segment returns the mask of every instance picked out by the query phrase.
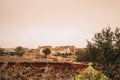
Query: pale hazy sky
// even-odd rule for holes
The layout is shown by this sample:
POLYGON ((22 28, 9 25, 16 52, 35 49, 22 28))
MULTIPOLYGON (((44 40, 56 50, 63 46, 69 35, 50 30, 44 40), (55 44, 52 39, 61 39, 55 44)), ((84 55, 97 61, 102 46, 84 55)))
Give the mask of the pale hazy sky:
POLYGON ((46 45, 50 45, 54 46, 61 45, 74 45, 77 47, 85 47, 87 43, 86 42, 87 38, 89 40, 93 37, 94 33, 101 31, 101 30, 109 25, 111 28, 120 27, 120 0, 0 0, 0 46, 3 47, 15 47, 21 45, 19 46, 30 47, 34 47, 46 45))

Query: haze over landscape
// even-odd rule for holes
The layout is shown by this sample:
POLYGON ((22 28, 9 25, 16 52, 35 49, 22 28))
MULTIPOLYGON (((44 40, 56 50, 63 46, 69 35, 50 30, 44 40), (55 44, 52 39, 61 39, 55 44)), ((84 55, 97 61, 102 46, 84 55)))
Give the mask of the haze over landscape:
POLYGON ((113 29, 120 26, 120 0, 70 0, 0 0, 0 47, 10 47, 23 46, 31 48, 39 46, 48 45, 54 46, 61 45, 74 45, 77 47, 85 47, 87 43, 87 39, 89 40, 93 37, 94 33, 96 33, 100 31, 104 28, 108 26, 108 25, 113 29))

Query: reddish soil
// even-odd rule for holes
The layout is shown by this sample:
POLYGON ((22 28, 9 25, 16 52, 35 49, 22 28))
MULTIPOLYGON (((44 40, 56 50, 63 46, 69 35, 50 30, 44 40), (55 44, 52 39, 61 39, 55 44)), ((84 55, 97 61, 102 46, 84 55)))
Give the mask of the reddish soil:
MULTIPOLYGON (((37 68, 40 68, 48 66, 48 67, 52 67, 57 70, 63 70, 64 71, 66 69, 75 70, 73 71, 78 71, 79 69, 79 71, 83 69, 88 67, 89 64, 87 63, 79 63, 81 64, 77 63, 63 62, 8 62, 8 65, 11 66, 16 66, 17 67, 18 66, 31 67, 33 71, 37 72, 37 68)), ((0 62, 0 68, 4 63, 6 62, 0 62)), ((93 65, 93 67, 94 67, 94 66, 93 65)))
POLYGON ((32 78, 31 80, 69 80, 73 78, 78 74, 80 73, 80 71, 89 66, 88 65, 87 63, 78 63, 62 62, 0 62, 0 80, 29 80, 31 78, 32 78))

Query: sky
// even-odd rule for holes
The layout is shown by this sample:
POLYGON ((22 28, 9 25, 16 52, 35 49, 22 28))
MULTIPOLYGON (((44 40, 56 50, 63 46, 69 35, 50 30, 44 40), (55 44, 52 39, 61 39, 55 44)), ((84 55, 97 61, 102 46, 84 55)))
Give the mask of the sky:
POLYGON ((113 29, 116 27, 120 27, 120 0, 0 0, 0 47, 13 47, 22 46, 32 48, 40 46, 50 45, 52 46, 56 46, 73 45, 77 47, 86 47, 87 43, 87 40, 91 40, 93 37, 95 33, 100 32, 103 28, 108 27, 108 25, 113 29))

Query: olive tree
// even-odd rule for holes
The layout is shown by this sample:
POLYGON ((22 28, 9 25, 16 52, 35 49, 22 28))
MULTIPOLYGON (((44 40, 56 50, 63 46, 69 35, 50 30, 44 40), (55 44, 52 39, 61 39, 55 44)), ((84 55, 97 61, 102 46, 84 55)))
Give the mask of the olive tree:
POLYGON ((47 59, 47 55, 51 53, 51 50, 49 48, 45 48, 45 50, 44 48, 42 52, 45 54, 45 55, 47 59))
POLYGON ((20 56, 22 56, 25 52, 24 48, 20 46, 19 46, 15 48, 16 54, 20 56))
POLYGON ((111 30, 111 29, 112 28, 108 27, 104 29, 99 33, 97 33, 94 35, 94 39, 93 37, 91 43, 89 40, 88 43, 87 48, 87 52, 89 56, 89 61, 97 62, 98 63, 103 64, 105 70, 107 70, 109 77, 113 78, 112 77, 114 78, 112 79, 119 80, 120 78, 120 28, 116 28, 115 30, 111 30))

